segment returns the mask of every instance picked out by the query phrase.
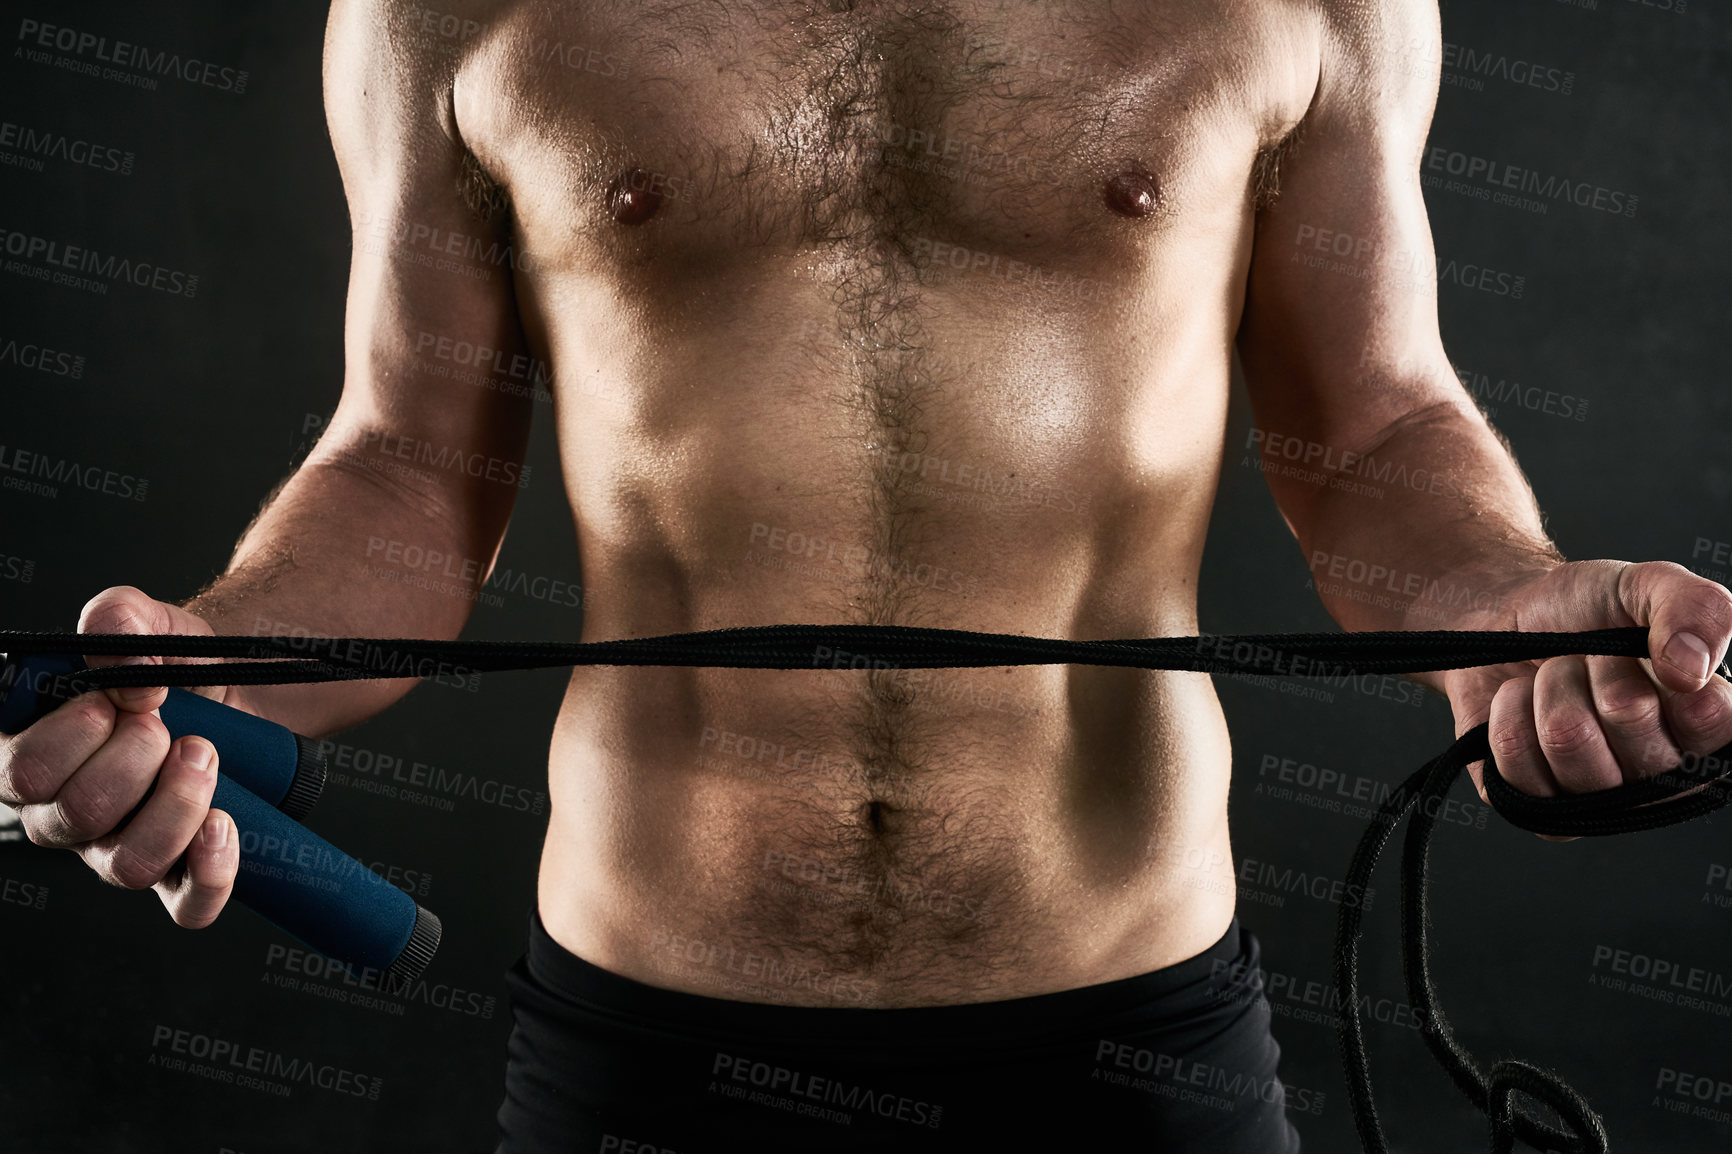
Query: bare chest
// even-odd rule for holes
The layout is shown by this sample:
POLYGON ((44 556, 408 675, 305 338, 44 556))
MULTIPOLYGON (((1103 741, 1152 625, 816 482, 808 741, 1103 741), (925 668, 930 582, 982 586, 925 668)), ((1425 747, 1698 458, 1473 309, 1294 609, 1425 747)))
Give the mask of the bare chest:
MULTIPOLYGON (((606 405, 569 386, 561 398, 581 519, 620 556, 654 557, 719 620, 952 621, 958 602, 921 575, 964 562, 990 574, 1034 539, 1081 554, 1089 517, 1016 511, 985 516, 927 482, 949 460, 1022 481, 1110 472, 1101 444, 1138 422, 1129 377, 1027 335, 1058 295, 1022 292, 1039 268, 1041 285, 1165 280, 1150 267, 1184 268, 1192 297, 1202 275, 1224 283, 1243 254, 1257 160, 1302 115, 1310 94, 1283 60, 1294 38, 1278 25, 1275 0, 1148 0, 1144 3, 878 2, 509 4, 483 25, 456 76, 455 116, 465 143, 506 193, 524 262, 519 300, 546 317, 552 363, 618 372, 619 403, 606 405), (767 546, 781 528, 816 532, 865 564, 792 571, 739 559, 761 521, 767 546)), ((818 683, 783 714, 716 694, 693 712, 710 731, 759 734, 777 749, 821 749, 830 778, 795 759, 786 788, 769 796, 710 781, 701 815, 678 827, 695 850, 667 872, 669 894, 701 875, 732 879, 705 892, 703 917, 867 971, 1011 951, 1040 900, 1008 901, 1050 873, 1039 861, 1041 800, 1012 793, 993 772, 1063 750, 1034 720, 1019 730, 938 685, 873 674, 818 683)), ((1114 343, 1095 326, 1087 345, 1104 364, 1114 343)), ((666 735, 666 724, 621 721, 619 732, 666 735)))
POLYGON ((457 114, 466 143, 509 195, 522 239, 548 270, 736 260, 741 253, 816 249, 917 265, 936 243, 1017 257, 1149 244, 1187 222, 1243 213, 1255 158, 1296 116, 1302 94, 1284 92, 1270 61, 1280 42, 1262 6, 1230 3, 1030 4, 977 0, 925 4, 782 1, 758 4, 518 4, 486 24, 458 75, 457 114))

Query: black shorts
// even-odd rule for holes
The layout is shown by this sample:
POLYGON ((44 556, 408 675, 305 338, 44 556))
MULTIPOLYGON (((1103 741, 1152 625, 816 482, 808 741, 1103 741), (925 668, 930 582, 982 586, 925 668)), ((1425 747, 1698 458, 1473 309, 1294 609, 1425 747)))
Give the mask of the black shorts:
POLYGON ((528 952, 508 973, 514 1016, 497 1153, 719 1154, 729 1151, 1007 1151, 1103 1148, 1182 1154, 1297 1154, 1299 1137, 1287 1119, 1255 937, 1235 921, 1220 942, 1195 958, 1140 976, 1069 991, 988 1003, 896 1009, 807 1008, 725 1000, 651 987, 595 967, 560 947, 532 914, 528 952))

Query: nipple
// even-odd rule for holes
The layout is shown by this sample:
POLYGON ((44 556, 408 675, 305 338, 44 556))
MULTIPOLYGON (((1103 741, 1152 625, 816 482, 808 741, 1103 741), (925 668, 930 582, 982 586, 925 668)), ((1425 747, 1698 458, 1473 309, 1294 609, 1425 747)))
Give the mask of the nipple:
POLYGON ((606 201, 608 212, 620 224, 633 226, 645 223, 658 211, 664 196, 657 186, 660 182, 654 179, 650 173, 640 168, 632 168, 616 177, 607 190, 606 201))
POLYGON ((1128 217, 1137 218, 1149 216, 1156 210, 1159 193, 1157 181, 1141 164, 1133 161, 1105 183, 1103 190, 1103 199, 1110 210, 1128 217))

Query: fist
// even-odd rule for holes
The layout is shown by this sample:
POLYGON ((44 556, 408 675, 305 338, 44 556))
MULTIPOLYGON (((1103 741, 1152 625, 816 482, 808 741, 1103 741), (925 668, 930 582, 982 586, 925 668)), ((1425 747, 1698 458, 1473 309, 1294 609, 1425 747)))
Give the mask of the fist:
MULTIPOLYGON (((1647 657, 1565 656, 1542 661, 1458 671, 1446 679, 1460 732, 1482 721, 1489 722, 1489 742, 1501 773, 1517 790, 1537 796, 1598 791, 1664 772, 1691 754, 1709 754, 1732 742, 1732 685, 1712 672, 1725 659, 1732 636, 1732 592, 1673 563, 1594 561, 1563 564, 1518 588, 1502 619, 1476 622, 1473 627, 1569 631, 1646 625, 1650 650, 1647 657)), ((1469 769, 1484 799, 1483 772, 1477 765, 1469 769)))
MULTIPOLYGON (((166 688, 98 690, 68 701, 15 736, 0 735, 0 801, 17 809, 28 838, 39 845, 73 850, 104 880, 127 889, 154 888, 178 926, 197 929, 214 921, 231 893, 239 862, 238 835, 230 815, 210 808, 218 770, 216 750, 203 738, 188 736, 172 741, 156 712, 166 697, 166 688)), ((129 587, 113 587, 93 597, 80 614, 79 633, 213 635, 213 629, 202 618, 129 587)), ((87 660, 92 667, 122 663, 161 663, 158 658, 116 658, 91 655, 87 660)), ((203 692, 220 701, 225 691, 218 687, 203 692)))

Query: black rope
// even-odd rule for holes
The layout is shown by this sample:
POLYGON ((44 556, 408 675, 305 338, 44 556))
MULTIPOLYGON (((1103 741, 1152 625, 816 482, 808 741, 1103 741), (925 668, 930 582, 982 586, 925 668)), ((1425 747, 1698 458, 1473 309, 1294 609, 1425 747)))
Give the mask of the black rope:
POLYGON ((975 667, 1065 663, 1227 673, 1328 677, 1424 672, 1576 654, 1645 657, 1647 629, 1636 627, 1573 633, 1406 631, 1321 634, 1265 634, 1080 641, 905 626, 781 625, 737 628, 588 643, 468 641, 409 639, 83 634, 0 631, 0 651, 16 654, 74 652, 86 654, 255 660, 259 663, 214 673, 206 666, 122 666, 93 671, 86 679, 97 687, 273 684, 409 676, 429 662, 479 672, 590 665, 756 668, 850 668, 842 657, 898 668, 975 667))
MULTIPOLYGON (((0 651, 12 657, 36 653, 193 658, 221 664, 106 666, 82 676, 93 687, 281 684, 591 665, 806 669, 878 669, 1080 664, 1236 674, 1334 678, 1431 671, 1529 661, 1571 654, 1647 657, 1647 628, 1637 627, 1570 633, 1410 631, 1333 634, 1261 634, 1076 641, 902 626, 777 625, 585 643, 346 638, 79 634, 0 631, 0 651)), ((1510 1154, 1517 1138, 1535 1147, 1577 1154, 1607 1154, 1603 1122, 1580 1094, 1548 1071, 1518 1060, 1499 1061, 1487 1073, 1456 1040, 1438 1003, 1429 964, 1428 853, 1439 805, 1466 765, 1483 760, 1486 794, 1499 814, 1520 828, 1556 836, 1599 836, 1665 827, 1706 814, 1732 801, 1732 744, 1655 776, 1588 794, 1539 799, 1519 792, 1500 775, 1482 723, 1408 778, 1382 805, 1356 847, 1346 877, 1348 887, 1368 887, 1380 855, 1403 817, 1411 817, 1403 851, 1401 918, 1405 983, 1426 1043, 1453 1082, 1489 1118, 1492 1154, 1510 1154), (1570 1128, 1563 1131, 1517 1108, 1517 1093, 1543 1102, 1570 1128)), ((1367 1154, 1389 1154, 1374 1100, 1358 995, 1362 907, 1341 904, 1334 953, 1335 990, 1342 1013, 1339 1037, 1358 1134, 1367 1154)), ((1732 682, 1732 670, 1723 662, 1716 673, 1732 682)))

